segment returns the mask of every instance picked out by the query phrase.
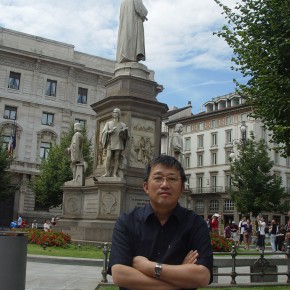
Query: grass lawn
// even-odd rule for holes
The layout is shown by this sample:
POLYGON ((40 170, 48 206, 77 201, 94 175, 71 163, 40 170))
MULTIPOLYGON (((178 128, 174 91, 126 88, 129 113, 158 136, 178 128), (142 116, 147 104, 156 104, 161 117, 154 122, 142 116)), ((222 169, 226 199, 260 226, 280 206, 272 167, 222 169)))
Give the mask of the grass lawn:
MULTIPOLYGON (((210 290, 214 289, 223 290, 254 290, 252 289, 261 290, 284 290, 289 289, 289 286, 261 286, 257 287, 246 287, 248 288, 242 287, 222 288, 198 288, 201 289, 210 290)), ((119 288, 115 286, 100 286, 96 289, 99 290, 118 290, 119 288)))
POLYGON ((67 257, 82 258, 103 259, 104 255, 102 249, 92 245, 82 245, 78 246, 77 244, 71 244, 67 247, 66 248, 54 247, 48 247, 45 249, 41 246, 34 244, 28 244, 27 250, 28 254, 39 255, 54 256, 67 257))

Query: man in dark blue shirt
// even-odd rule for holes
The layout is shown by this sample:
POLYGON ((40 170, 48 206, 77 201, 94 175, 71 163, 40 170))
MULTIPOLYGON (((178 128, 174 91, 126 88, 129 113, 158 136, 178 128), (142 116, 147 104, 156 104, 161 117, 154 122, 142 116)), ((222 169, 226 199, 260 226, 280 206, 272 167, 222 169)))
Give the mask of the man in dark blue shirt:
POLYGON ((208 229, 205 220, 193 212, 180 206, 178 200, 185 188, 184 185, 186 178, 184 171, 180 163, 171 156, 162 155, 155 159, 147 166, 143 188, 150 200, 150 204, 134 210, 128 214, 121 215, 117 221, 114 229, 108 273, 112 275, 114 283, 122 289, 162 289, 167 290, 174 289, 194 289, 207 286, 212 280, 213 256, 208 229))

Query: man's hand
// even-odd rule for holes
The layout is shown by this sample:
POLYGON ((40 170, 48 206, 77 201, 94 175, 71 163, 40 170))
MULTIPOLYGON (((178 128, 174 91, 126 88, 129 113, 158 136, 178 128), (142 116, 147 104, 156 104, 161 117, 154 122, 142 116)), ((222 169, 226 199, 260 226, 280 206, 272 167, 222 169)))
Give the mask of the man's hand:
POLYGON ((192 249, 186 256, 183 261, 182 264, 195 264, 197 260, 198 254, 197 250, 193 251, 192 249))

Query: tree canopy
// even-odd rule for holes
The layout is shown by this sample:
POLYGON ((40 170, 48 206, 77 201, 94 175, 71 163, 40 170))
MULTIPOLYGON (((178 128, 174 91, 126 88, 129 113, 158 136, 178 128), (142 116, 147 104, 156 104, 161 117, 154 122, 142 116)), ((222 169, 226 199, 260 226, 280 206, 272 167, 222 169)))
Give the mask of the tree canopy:
POLYGON ((1 135, 0 136, 0 202, 6 200, 11 197, 15 190, 15 188, 11 183, 11 174, 8 170, 10 166, 11 159, 9 159, 8 150, 3 145, 3 141, 1 135))
POLYGON ((282 156, 290 156, 290 48, 290 0, 246 0, 238 1, 234 8, 230 8, 218 0, 214 0, 223 10, 227 24, 216 34, 224 39, 233 50, 234 56, 232 60, 235 65, 231 69, 240 71, 247 81, 247 84, 241 84, 235 80, 238 93, 246 98, 247 103, 253 107, 253 117, 261 119, 266 128, 271 132, 271 140, 275 145, 277 151, 280 151, 282 156))
MULTIPOLYGON (((30 185, 33 192, 34 192, 36 200, 43 208, 49 208, 56 207, 62 204, 62 200, 63 192, 60 187, 63 186, 66 181, 73 180, 72 172, 70 168, 70 158, 67 149, 70 146, 71 140, 74 134, 74 127, 72 123, 69 129, 69 131, 62 136, 59 145, 52 146, 48 154, 47 159, 43 160, 40 167, 40 174, 33 179, 30 185)), ((93 164, 92 149, 92 143, 91 139, 88 139, 87 130, 84 126, 82 133, 84 137, 83 152, 83 156, 88 165, 86 173, 87 175, 92 173, 93 164)))
POLYGON ((285 190, 282 186, 282 178, 271 171, 274 163, 270 159, 268 152, 268 148, 264 140, 260 139, 257 143, 252 133, 251 137, 238 146, 238 155, 231 163, 231 179, 232 187, 229 193, 237 208, 242 213, 251 213, 255 216, 262 212, 284 212, 288 210, 287 205, 285 205, 283 199, 287 196, 285 190))

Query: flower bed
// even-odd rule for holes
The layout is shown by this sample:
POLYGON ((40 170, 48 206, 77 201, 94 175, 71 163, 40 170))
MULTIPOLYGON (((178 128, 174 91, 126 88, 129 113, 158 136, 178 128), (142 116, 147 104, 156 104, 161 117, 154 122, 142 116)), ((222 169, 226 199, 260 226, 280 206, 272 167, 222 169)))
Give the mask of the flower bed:
POLYGON ((231 239, 228 239, 215 233, 211 233, 210 235, 211 239, 211 244, 214 252, 229 252, 232 250, 232 246, 236 243, 231 239))
POLYGON ((62 232, 47 232, 42 230, 34 229, 30 229, 27 231, 28 235, 28 243, 42 245, 51 246, 64 247, 71 241, 71 237, 69 235, 62 232))

